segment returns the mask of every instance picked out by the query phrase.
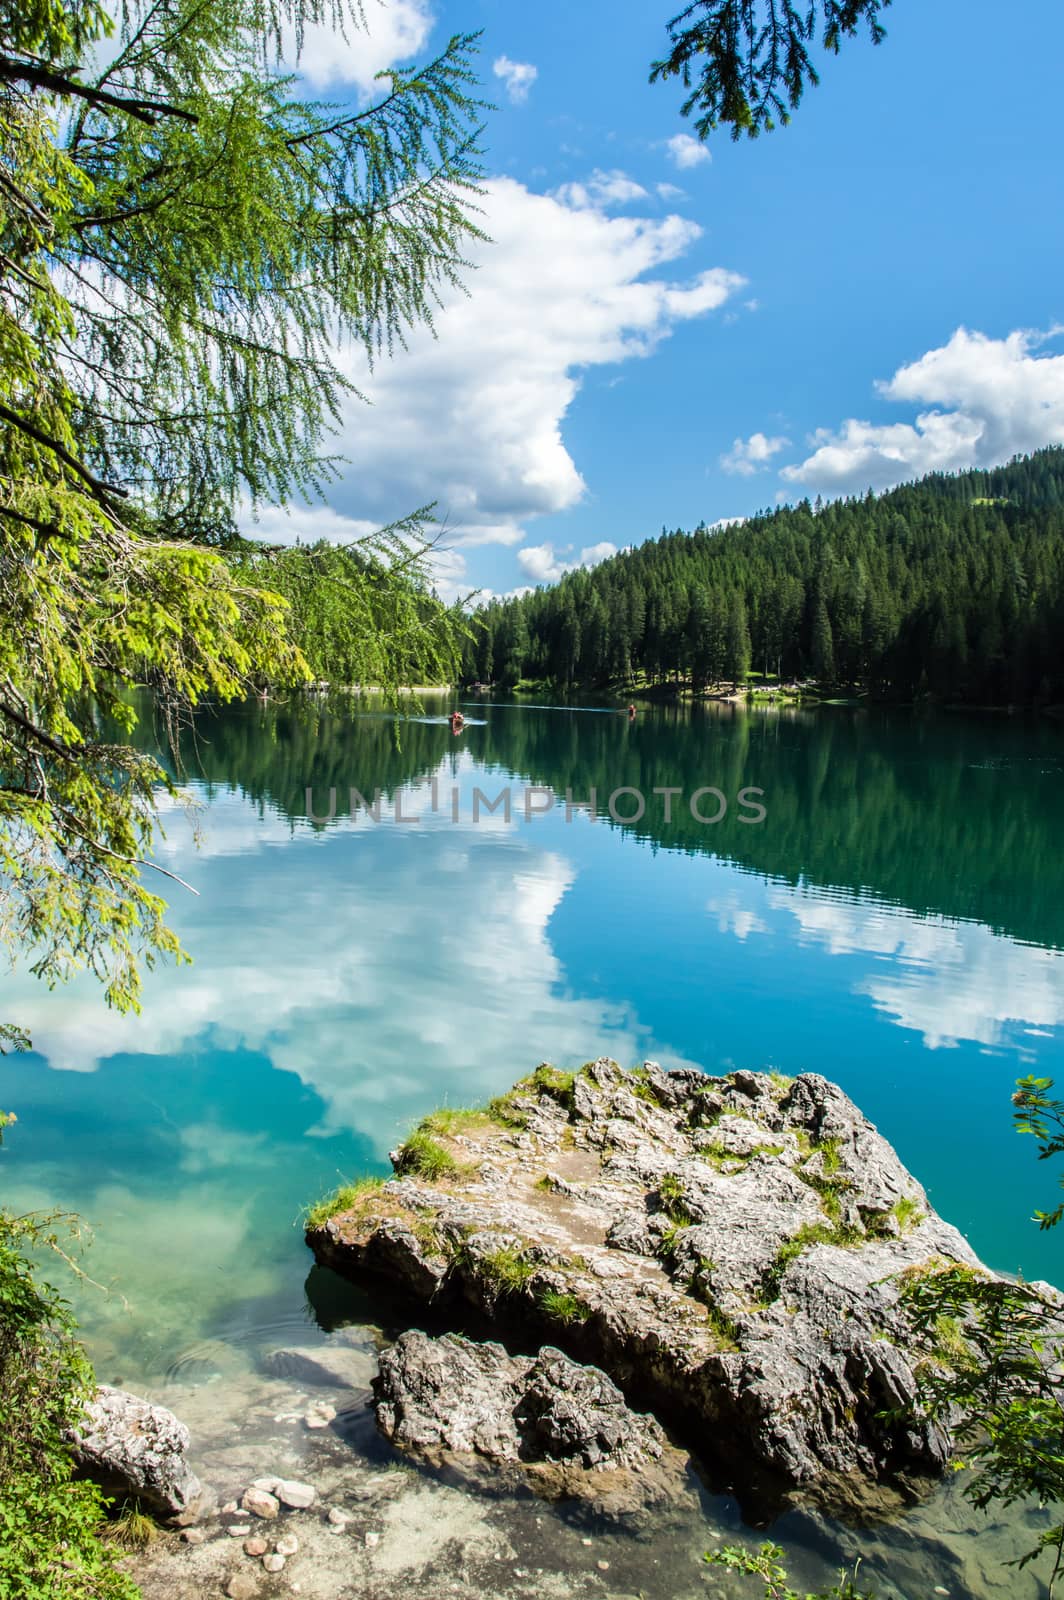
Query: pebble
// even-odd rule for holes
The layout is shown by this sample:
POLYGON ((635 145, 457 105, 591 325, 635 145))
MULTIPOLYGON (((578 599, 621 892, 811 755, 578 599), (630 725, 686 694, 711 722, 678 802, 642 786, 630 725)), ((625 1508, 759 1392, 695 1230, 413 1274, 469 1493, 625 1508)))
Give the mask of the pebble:
POLYGON ((591 1547, 593 1543, 593 1540, 589 1538, 583 1538, 581 1542, 585 1547, 591 1547))
POLYGON ((381 1535, 379 1532, 371 1531, 364 1534, 364 1543, 367 1548, 374 1548, 380 1543, 381 1535))
POLYGON ((280 1480, 276 1477, 262 1477, 253 1480, 251 1487, 269 1493, 273 1493, 277 1485, 280 1480))
POLYGON ((940 1585, 936 1585, 933 1592, 937 1595, 948 1596, 950 1590, 940 1585))
POLYGON ((235 1538, 242 1538, 251 1533, 251 1524, 231 1525, 227 1530, 229 1536, 235 1538))
POLYGON ((600 1559, 596 1563, 597 1569, 604 1572, 609 1570, 610 1564, 607 1560, 600 1559))
POLYGON ((246 1490, 241 1502, 243 1509, 260 1518, 271 1520, 277 1517, 279 1509, 278 1499, 273 1494, 257 1488, 251 1487, 246 1490))
POLYGON ((304 1417, 305 1426, 309 1429, 324 1429, 334 1420, 337 1414, 335 1407, 325 1402, 321 1402, 309 1408, 304 1417))
POLYGON ((349 1514, 335 1507, 329 1509, 327 1519, 329 1523, 336 1526, 345 1527, 350 1519, 349 1514))
POLYGON ((275 1553, 265 1555, 262 1559, 262 1564, 265 1571, 272 1573, 278 1573, 284 1569, 286 1562, 284 1555, 275 1553))
POLYGON ((189 1527, 183 1531, 181 1537, 184 1542, 191 1545, 198 1545, 204 1543, 206 1539, 206 1534, 203 1529, 195 1527, 189 1527))
POLYGON ((293 1556, 298 1552, 299 1546, 298 1538, 290 1533, 277 1540, 274 1546, 275 1552, 283 1557, 293 1556))
POLYGON ((268 1552, 268 1545, 266 1540, 259 1536, 253 1536, 245 1541, 243 1548, 245 1553, 251 1557, 260 1557, 268 1552))
POLYGON ((310 1507, 316 1498, 316 1489, 311 1485, 295 1480, 278 1480, 274 1491, 277 1500, 290 1509, 305 1509, 310 1507))
POLYGON ((230 1515, 236 1513, 239 1508, 236 1500, 230 1500, 221 1507, 221 1515, 230 1515))
POLYGON ((230 1600, 254 1600, 258 1593, 258 1586, 254 1579, 246 1574, 238 1573, 229 1579, 225 1591, 230 1600))

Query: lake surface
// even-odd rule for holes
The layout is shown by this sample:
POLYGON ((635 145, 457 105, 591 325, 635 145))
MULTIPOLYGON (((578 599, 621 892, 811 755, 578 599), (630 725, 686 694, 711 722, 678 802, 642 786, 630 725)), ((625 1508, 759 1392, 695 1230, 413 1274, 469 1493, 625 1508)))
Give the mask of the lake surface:
POLYGON ((473 702, 460 739, 434 714, 402 723, 354 705, 240 707, 204 720, 183 754, 190 807, 170 806, 158 858, 199 892, 167 886, 173 920, 195 964, 149 975, 141 1017, 115 1017, 86 980, 50 994, 22 972, 5 979, 2 1015, 31 1029, 35 1054, 0 1059, 0 1104, 19 1113, 0 1157, 5 1204, 76 1209, 97 1231, 88 1270, 113 1293, 76 1295, 100 1377, 156 1393, 198 1374, 219 1346, 253 1350, 293 1329, 378 1317, 372 1303, 311 1272, 299 1211, 340 1180, 387 1168, 387 1150, 434 1105, 482 1102, 545 1059, 570 1068, 600 1053, 633 1063, 821 1072, 841 1084, 894 1144, 937 1206, 993 1267, 1064 1281, 1064 1234, 1039 1234, 1030 1213, 1056 1203, 1056 1174, 1011 1127, 1010 1091, 1022 1073, 1064 1077, 1064 727, 1048 721, 719 707, 642 709, 634 722, 604 708, 473 702))

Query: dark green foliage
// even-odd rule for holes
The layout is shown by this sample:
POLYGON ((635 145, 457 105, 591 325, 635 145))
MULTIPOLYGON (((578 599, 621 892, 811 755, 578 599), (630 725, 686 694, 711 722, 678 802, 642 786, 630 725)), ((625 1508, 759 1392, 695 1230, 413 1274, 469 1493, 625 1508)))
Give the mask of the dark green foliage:
MULTIPOLYGON (((1064 1152, 1064 1103, 1051 1097, 1054 1086, 1054 1079, 1029 1076, 1018 1081, 1012 1104, 1017 1108, 1014 1119, 1017 1131, 1035 1136, 1039 1143, 1039 1160, 1049 1159, 1064 1152)), ((1064 1215, 1064 1201, 1049 1212, 1035 1211, 1035 1219, 1043 1230, 1056 1226, 1064 1215)), ((1059 1182, 1064 1188, 1064 1177, 1059 1182)))
MULTIPOLYGON (((1061 1419, 1064 1400, 1064 1339, 1059 1308, 1030 1285, 991 1278, 971 1269, 955 1266, 909 1277, 903 1284, 903 1302, 928 1357, 919 1370, 919 1401, 930 1414, 950 1423, 955 1441, 971 1471, 964 1488, 969 1499, 982 1510, 992 1503, 1007 1505, 1036 1499, 1059 1519, 1064 1502, 1064 1427, 1061 1419)), ((1051 1551, 1054 1564, 1049 1586, 1050 1595, 1064 1560, 1064 1522, 1057 1521, 1019 1563, 1023 1565, 1051 1551)))
POLYGON ((1052 448, 991 471, 932 477, 895 491, 814 507, 807 501, 725 529, 665 533, 594 568, 569 573, 554 587, 484 607, 465 650, 462 673, 469 680, 491 681, 501 638, 508 640, 508 677, 571 684, 690 682, 697 690, 716 681, 742 681, 749 669, 786 680, 808 679, 902 702, 927 697, 949 703, 1038 704, 1064 701, 1064 449, 1052 448))
POLYGON ((74 1337, 71 1313, 57 1291, 40 1277, 29 1256, 48 1247, 60 1250, 65 1219, 14 1216, 0 1211, 0 1600, 136 1600, 138 1589, 115 1565, 112 1551, 103 1539, 106 1503, 93 1484, 73 1481, 72 1462, 63 1433, 94 1389, 93 1374, 83 1351, 74 1337))
POLYGON ((669 23, 671 53, 652 67, 651 81, 679 78, 689 94, 682 107, 685 116, 696 112, 695 125, 701 139, 723 122, 736 140, 744 132, 752 138, 790 120, 789 114, 800 102, 806 88, 818 85, 819 76, 810 53, 819 38, 826 53, 838 53, 843 38, 855 36, 864 22, 875 44, 886 35, 879 17, 892 0, 808 0, 797 5, 791 0, 694 0, 669 23))
POLYGON ((802 1594, 790 1587, 786 1571, 781 1564, 784 1552, 780 1546, 767 1542, 761 1545, 756 1553, 739 1546, 725 1546, 704 1556, 708 1564, 760 1579, 763 1583, 764 1600, 874 1600, 873 1592, 857 1589, 857 1568, 850 1574, 841 1574, 838 1582, 828 1590, 802 1594))

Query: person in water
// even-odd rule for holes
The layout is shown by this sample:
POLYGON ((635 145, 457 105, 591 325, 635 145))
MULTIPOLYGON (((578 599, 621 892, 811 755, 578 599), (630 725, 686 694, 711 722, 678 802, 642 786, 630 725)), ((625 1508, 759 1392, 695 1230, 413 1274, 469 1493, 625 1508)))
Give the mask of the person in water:
POLYGON ((630 721, 635 720, 636 714, 636 708, 633 702, 628 705, 628 717, 630 721))
POLYGON ((453 734, 457 736, 464 729, 464 716, 460 711, 456 710, 451 715, 450 720, 453 734))

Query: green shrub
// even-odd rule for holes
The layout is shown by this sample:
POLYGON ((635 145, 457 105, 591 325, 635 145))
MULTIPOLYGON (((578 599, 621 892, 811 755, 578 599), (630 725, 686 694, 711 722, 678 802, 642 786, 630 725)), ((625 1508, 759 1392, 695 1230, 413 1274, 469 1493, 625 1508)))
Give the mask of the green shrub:
POLYGON ((74 1336, 74 1323, 67 1304, 53 1287, 38 1276, 29 1253, 49 1246, 60 1250, 60 1223, 54 1218, 15 1217, 0 1210, 0 1570, 0 1600, 137 1600, 138 1588, 116 1565, 116 1550, 103 1539, 107 1502, 93 1484, 75 1480, 65 1430, 77 1419, 95 1388, 95 1379, 83 1349, 74 1336))

